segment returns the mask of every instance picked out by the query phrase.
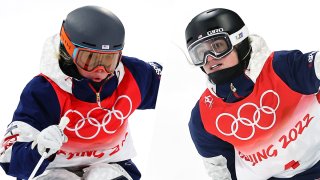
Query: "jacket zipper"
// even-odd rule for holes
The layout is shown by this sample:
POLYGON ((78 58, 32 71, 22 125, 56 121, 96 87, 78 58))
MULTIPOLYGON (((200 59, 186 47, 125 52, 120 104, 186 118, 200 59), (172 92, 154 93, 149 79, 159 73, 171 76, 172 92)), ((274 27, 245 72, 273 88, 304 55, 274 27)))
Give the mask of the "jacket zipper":
POLYGON ((99 107, 103 109, 104 109, 101 105, 101 98, 100 94, 103 86, 104 84, 104 82, 103 82, 100 87, 99 90, 100 91, 96 91, 94 87, 89 83, 90 88, 91 88, 96 95, 96 101, 99 107))

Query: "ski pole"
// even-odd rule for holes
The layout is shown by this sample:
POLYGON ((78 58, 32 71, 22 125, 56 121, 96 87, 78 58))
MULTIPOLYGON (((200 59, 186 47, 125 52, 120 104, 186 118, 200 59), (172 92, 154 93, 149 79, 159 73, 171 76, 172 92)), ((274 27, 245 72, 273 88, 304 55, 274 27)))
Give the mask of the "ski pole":
MULTIPOLYGON (((28 180, 32 180, 34 177, 40 166, 46 157, 49 151, 46 150, 42 155, 40 159, 32 172, 28 180)), ((70 120, 69 118, 64 116, 64 117, 61 118, 59 125, 58 125, 61 130, 63 131, 69 122, 70 120)))

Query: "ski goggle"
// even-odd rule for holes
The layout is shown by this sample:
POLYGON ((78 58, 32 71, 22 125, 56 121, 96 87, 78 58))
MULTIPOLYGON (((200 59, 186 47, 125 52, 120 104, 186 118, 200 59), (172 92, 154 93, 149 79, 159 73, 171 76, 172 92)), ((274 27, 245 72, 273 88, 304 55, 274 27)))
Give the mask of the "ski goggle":
POLYGON ((244 27, 237 32, 231 35, 227 34, 228 33, 222 32, 217 33, 201 38, 194 42, 188 47, 188 51, 191 58, 192 64, 196 66, 202 66, 206 64, 207 58, 209 56, 211 56, 218 60, 228 55, 233 50, 233 46, 234 46, 239 43, 248 36, 248 30, 245 25, 244 27))
POLYGON ((60 39, 69 55, 72 57, 74 63, 85 71, 92 72, 102 69, 107 72, 109 73, 113 73, 121 57, 121 50, 117 51, 104 51, 81 47, 71 42, 65 31, 63 25, 60 32, 60 39), (102 67, 104 68, 99 68, 102 67))

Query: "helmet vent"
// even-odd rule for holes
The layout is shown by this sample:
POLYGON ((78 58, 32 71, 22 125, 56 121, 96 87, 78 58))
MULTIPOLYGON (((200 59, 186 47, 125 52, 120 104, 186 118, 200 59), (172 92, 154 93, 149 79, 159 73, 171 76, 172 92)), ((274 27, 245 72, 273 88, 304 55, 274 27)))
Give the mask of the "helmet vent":
POLYGON ((83 42, 81 43, 94 47, 96 47, 96 45, 91 43, 83 42))
POLYGON ((209 10, 205 13, 209 13, 208 14, 214 11, 216 11, 216 9, 213 9, 209 10))
POLYGON ((115 48, 123 46, 121 45, 123 44, 120 44, 112 46, 115 48))

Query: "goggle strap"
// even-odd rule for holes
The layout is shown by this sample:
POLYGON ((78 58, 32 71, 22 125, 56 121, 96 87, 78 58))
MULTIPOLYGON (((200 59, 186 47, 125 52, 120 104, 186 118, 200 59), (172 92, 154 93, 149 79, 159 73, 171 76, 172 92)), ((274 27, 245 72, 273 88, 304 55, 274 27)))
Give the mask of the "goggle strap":
POLYGON ((249 36, 249 31, 247 27, 245 26, 243 26, 240 30, 230 35, 229 36, 230 40, 232 44, 232 46, 234 46, 241 42, 242 41, 249 36))
POLYGON ((194 66, 194 64, 191 57, 190 57, 189 53, 185 52, 182 47, 178 45, 179 44, 173 41, 171 41, 172 44, 180 50, 181 53, 182 51, 182 53, 189 64, 190 65, 194 66))
POLYGON ((60 35, 60 39, 66 50, 71 57, 73 57, 73 54, 75 47, 68 37, 65 31, 63 25, 61 28, 60 35))

